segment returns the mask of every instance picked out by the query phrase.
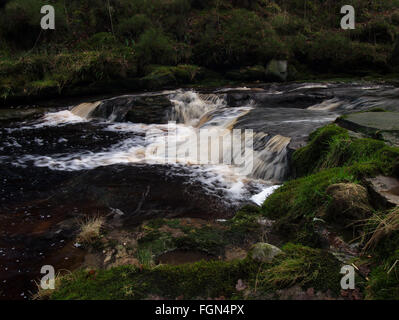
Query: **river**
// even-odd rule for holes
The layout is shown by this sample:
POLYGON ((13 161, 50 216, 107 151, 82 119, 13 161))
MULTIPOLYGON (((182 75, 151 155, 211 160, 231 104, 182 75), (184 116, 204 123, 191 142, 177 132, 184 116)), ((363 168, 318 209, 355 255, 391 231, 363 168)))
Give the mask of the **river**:
MULTIPOLYGON (((273 84, 256 88, 224 88, 217 90, 178 89, 169 91, 140 93, 99 100, 92 99, 70 106, 50 108, 32 117, 3 119, 0 123, 0 160, 1 164, 0 199, 0 297, 28 298, 43 264, 51 264, 58 268, 73 269, 81 264, 84 254, 74 246, 73 222, 80 216, 91 214, 107 214, 116 210, 124 213, 126 222, 133 225, 154 217, 200 217, 206 219, 229 219, 240 206, 248 203, 259 204, 290 176, 289 159, 293 151, 306 144, 307 136, 317 128, 332 122, 342 114, 380 107, 395 110, 399 107, 399 92, 394 87, 370 84, 303 83, 299 84, 273 84)), ((25 106, 11 110, 27 114, 32 107, 25 106)))

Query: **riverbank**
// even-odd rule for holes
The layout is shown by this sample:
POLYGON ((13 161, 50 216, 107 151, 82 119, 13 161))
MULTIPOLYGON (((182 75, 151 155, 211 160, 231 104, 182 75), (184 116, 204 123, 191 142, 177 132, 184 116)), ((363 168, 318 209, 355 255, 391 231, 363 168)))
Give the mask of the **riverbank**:
POLYGON ((381 74, 372 72, 364 74, 338 73, 299 73, 288 67, 288 71, 282 72, 269 69, 261 65, 244 67, 237 69, 222 71, 215 71, 201 66, 184 64, 172 66, 149 65, 142 71, 138 72, 133 52, 128 50, 127 55, 117 51, 92 51, 69 54, 62 54, 45 57, 41 55, 31 55, 14 60, 0 59, 0 73, 3 77, 0 84, 0 106, 4 108, 10 106, 31 104, 60 104, 60 100, 70 101, 87 100, 94 97, 98 99, 123 94, 131 94, 136 92, 172 89, 178 87, 210 90, 223 87, 248 87, 267 86, 274 82, 299 83, 311 82, 320 83, 334 83, 371 82, 378 84, 399 86, 398 74, 393 72, 381 74))
POLYGON ((310 4, 297 2, 276 1, 205 1, 175 0, 163 3, 151 1, 147 6, 139 2, 112 1, 107 4, 97 0, 90 7, 85 3, 54 1, 57 26, 55 30, 42 30, 39 23, 41 2, 37 0, 27 1, 7 0, 0 9, 0 92, 1 104, 20 104, 43 98, 74 96, 93 94, 115 94, 180 86, 189 84, 204 87, 241 84, 256 81, 262 82, 281 81, 312 81, 321 79, 342 78, 353 79, 365 78, 371 80, 394 77, 398 72, 397 65, 399 42, 395 39, 399 31, 399 13, 395 0, 387 0, 382 3, 363 1, 356 3, 356 29, 342 31, 339 21, 342 3, 330 0, 327 4, 314 2, 310 4), (11 28, 9 21, 14 21, 11 28))

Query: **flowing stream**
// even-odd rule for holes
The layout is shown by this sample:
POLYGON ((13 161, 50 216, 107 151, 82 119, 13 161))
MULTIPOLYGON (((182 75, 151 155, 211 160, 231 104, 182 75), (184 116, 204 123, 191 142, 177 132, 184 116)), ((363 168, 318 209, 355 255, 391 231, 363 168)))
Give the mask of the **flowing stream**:
MULTIPOLYGON (((148 218, 181 216, 214 219, 230 218, 239 207, 248 203, 259 204, 290 176, 289 160, 293 151, 306 144, 308 135, 317 128, 334 121, 339 115, 380 107, 394 111, 399 109, 399 91, 391 86, 352 84, 273 84, 258 88, 225 88, 213 91, 177 90, 120 96, 108 99, 87 101, 67 106, 47 109, 43 114, 19 119, 14 117, 19 108, 12 109, 13 119, 0 121, 0 270, 8 270, 0 276, 0 298, 6 289, 10 296, 26 298, 28 293, 19 288, 30 288, 42 262, 68 268, 80 265, 82 258, 73 246, 73 234, 71 227, 76 218, 88 214, 120 212, 129 223, 137 223, 148 218)), ((20 113, 32 114, 25 106, 20 113)))

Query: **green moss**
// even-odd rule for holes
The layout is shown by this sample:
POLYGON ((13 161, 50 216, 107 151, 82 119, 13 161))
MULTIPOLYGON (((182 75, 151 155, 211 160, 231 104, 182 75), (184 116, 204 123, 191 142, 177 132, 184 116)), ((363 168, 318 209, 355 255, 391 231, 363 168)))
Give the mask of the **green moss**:
POLYGON ((332 124, 319 129, 318 129, 309 136, 309 142, 306 146, 295 151, 292 157, 292 165, 296 176, 302 176, 309 173, 314 172, 323 156, 330 149, 330 144, 334 137, 340 136, 347 137, 347 131, 344 129, 339 127, 334 124, 332 124))
POLYGON ((340 289, 340 263, 328 252, 299 245, 288 243, 282 249, 285 254, 277 256, 273 261, 271 266, 262 270, 257 277, 258 281, 258 287, 260 291, 269 292, 273 293, 277 290, 292 287, 290 286, 299 285, 304 289, 313 288, 317 291, 325 291, 329 290, 337 295, 340 289))
POLYGON ((60 285, 52 295, 50 299, 142 299, 155 296, 172 299, 179 297, 186 299, 209 298, 214 298, 222 296, 229 299, 243 297, 236 289, 236 284, 239 279, 248 284, 248 293, 251 297, 256 288, 257 296, 275 292, 275 290, 287 288, 294 285, 299 285, 305 289, 310 287, 316 290, 337 292, 340 283, 339 264, 332 255, 325 251, 292 244, 288 244, 283 247, 284 254, 277 256, 272 263, 260 264, 250 259, 236 260, 228 262, 220 261, 204 261, 176 266, 166 265, 161 265, 154 267, 146 266, 139 268, 132 266, 115 267, 108 270, 99 270, 94 273, 81 270, 63 278, 60 285))
POLYGON ((399 156, 399 148, 391 147, 387 146, 383 141, 367 138, 358 139, 350 137, 345 129, 341 128, 334 124, 332 124, 317 130, 310 135, 308 145, 298 150, 293 154, 292 163, 294 170, 296 176, 301 176, 319 171, 323 169, 346 166, 353 166, 352 171, 358 177, 370 175, 380 172, 389 175, 396 175, 396 162, 399 156))
POLYGON ((192 65, 180 65, 176 66, 152 66, 149 68, 151 72, 141 79, 141 81, 144 87, 153 89, 156 88, 160 88, 166 86, 171 86, 179 84, 187 84, 192 83, 201 79, 202 71, 200 67, 192 65))
POLYGON ((318 236, 314 233, 313 218, 328 209, 331 199, 326 193, 327 188, 332 184, 341 183, 359 183, 364 177, 371 176, 381 173, 388 175, 397 175, 398 168, 399 148, 389 147, 381 141, 368 138, 356 139, 349 136, 347 130, 331 124, 317 130, 310 135, 308 145, 294 152, 292 160, 295 174, 301 178, 287 182, 268 198, 262 206, 262 211, 266 216, 277 220, 274 228, 289 239, 314 246, 319 245, 318 236))
POLYGON ((142 264, 151 265, 155 257, 167 251, 175 249, 176 247, 175 239, 168 233, 159 231, 155 229, 147 232, 143 237, 138 240, 138 246, 136 256, 142 264))
POLYGON ((254 241, 258 240, 260 233, 260 225, 258 222, 260 211, 258 207, 252 206, 245 206, 240 210, 236 213, 234 217, 226 222, 225 224, 228 228, 224 231, 224 236, 228 243, 236 244, 240 244, 250 239, 254 241))
POLYGON ((397 259, 390 259, 390 264, 385 263, 384 265, 380 265, 373 269, 369 276, 369 280, 368 285, 366 288, 366 299, 379 300, 399 300, 399 279, 398 275, 399 269, 399 262, 395 262, 399 260, 399 252, 397 249, 394 255, 391 255, 397 259))
POLYGON ((176 247, 184 249, 190 249, 202 251, 215 255, 220 255, 224 253, 224 248, 227 243, 225 240, 223 230, 212 227, 207 226, 197 229, 193 228, 184 236, 176 239, 176 247))
POLYGON ((245 280, 256 270, 256 265, 248 259, 234 262, 210 261, 203 261, 196 263, 177 266, 161 265, 154 268, 145 268, 141 270, 131 266, 127 266, 97 271, 94 276, 84 271, 75 272, 73 276, 64 279, 51 297, 53 299, 142 299, 152 295, 173 299, 181 296, 186 299, 202 298, 223 296, 232 298, 236 295, 235 286, 239 278, 245 280))
POLYGON ((261 210, 263 214, 269 218, 277 220, 273 227, 277 231, 286 239, 291 241, 295 241, 313 246, 319 245, 318 241, 318 237, 313 230, 313 219, 323 208, 327 208, 331 199, 326 192, 327 188, 332 184, 344 182, 357 182, 356 178, 351 172, 350 168, 346 167, 342 168, 334 168, 322 171, 299 179, 286 182, 283 186, 278 189, 270 196, 266 200, 263 204, 261 210))
POLYGON ((242 245, 250 240, 255 241, 259 240, 261 233, 260 225, 258 221, 260 215, 259 208, 254 206, 246 206, 237 212, 233 218, 224 222, 208 224, 200 226, 188 223, 184 223, 179 219, 156 219, 148 221, 142 226, 141 231, 145 233, 138 241, 138 248, 136 256, 140 259, 141 255, 145 257, 144 261, 148 262, 148 257, 150 254, 154 258, 167 251, 178 249, 202 251, 214 256, 223 256, 227 245, 242 245), (174 229, 169 231, 161 228, 165 226, 174 229))

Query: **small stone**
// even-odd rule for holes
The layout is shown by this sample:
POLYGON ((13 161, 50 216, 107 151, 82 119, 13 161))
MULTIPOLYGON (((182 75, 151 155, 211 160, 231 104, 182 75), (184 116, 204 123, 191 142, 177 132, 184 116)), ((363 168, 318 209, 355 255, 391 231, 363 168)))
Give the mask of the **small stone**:
POLYGON ((238 291, 242 291, 246 289, 247 287, 241 279, 240 278, 237 282, 236 286, 236 290, 238 291))

